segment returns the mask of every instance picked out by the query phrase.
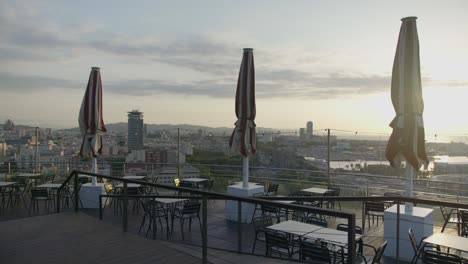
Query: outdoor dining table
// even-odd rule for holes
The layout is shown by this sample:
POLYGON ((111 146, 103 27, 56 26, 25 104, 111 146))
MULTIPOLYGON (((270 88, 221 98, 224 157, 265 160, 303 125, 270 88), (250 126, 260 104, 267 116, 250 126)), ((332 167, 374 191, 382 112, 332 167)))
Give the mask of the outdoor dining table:
MULTIPOLYGON (((165 205, 165 209, 167 214, 168 214, 168 218, 169 220, 169 215, 170 213, 170 218, 172 222, 174 219, 175 207, 176 209, 177 204, 179 204, 187 201, 190 199, 180 198, 155 198, 154 200, 164 205, 165 205)), ((172 230, 170 230, 169 225, 169 223, 167 223, 167 236, 169 236, 169 233, 172 233, 172 230)), ((154 228, 153 236, 155 237, 155 234, 156 228, 154 228)))
POLYGON ((188 182, 192 184, 192 186, 198 188, 200 183, 207 182, 208 180, 209 179, 201 178, 184 178, 186 179, 181 179, 182 182, 188 182))
POLYGON ((282 222, 266 227, 267 228, 275 231, 279 231, 298 236, 303 236, 310 233, 322 228, 322 227, 315 225, 292 220, 282 222))
MULTIPOLYGON (((141 185, 142 184, 128 183, 127 184, 127 188, 139 188, 141 185)), ((118 184, 114 187, 117 188, 123 188, 124 186, 124 184, 122 183, 118 184)))
POLYGON ((313 187, 310 188, 302 189, 302 192, 306 192, 314 194, 321 195, 325 194, 325 193, 330 190, 329 189, 313 187))
POLYGON ((11 186, 16 184, 18 182, 6 182, 0 181, 0 188, 5 187, 11 186))
POLYGON ((146 178, 146 176, 124 176, 123 179, 127 179, 138 180, 142 180, 146 178))
POLYGON ((13 176, 18 177, 33 178, 37 178, 41 177, 41 174, 37 173, 20 173, 16 175, 13 176))
POLYGON ((445 247, 462 251, 467 252, 468 252, 468 238, 446 233, 434 233, 423 240, 424 243, 428 243, 430 244, 437 245, 445 247))
MULTIPOLYGON (((342 247, 346 247, 348 243, 348 232, 329 228, 325 228, 323 227, 315 231, 307 234, 302 237, 305 239, 319 239, 322 241, 336 245, 342 247)), ((357 240, 361 239, 362 235, 358 234, 355 235, 355 240, 357 240)))
POLYGON ((62 183, 47 183, 39 185, 38 185, 33 188, 42 188, 57 189, 61 187, 62 183))

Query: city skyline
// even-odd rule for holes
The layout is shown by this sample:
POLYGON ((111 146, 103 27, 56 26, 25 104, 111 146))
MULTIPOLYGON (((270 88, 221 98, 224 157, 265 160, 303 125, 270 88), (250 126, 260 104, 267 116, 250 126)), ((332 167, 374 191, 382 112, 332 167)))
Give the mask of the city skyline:
POLYGON ((0 4, 0 57, 4 63, 0 67, 0 97, 4 99, 0 105, 0 120, 12 119, 17 124, 58 128, 76 127, 79 108, 91 66, 100 66, 103 80, 104 118, 106 123, 125 122, 127 110, 138 109, 145 113, 145 122, 156 124, 190 124, 214 127, 234 127, 234 98, 238 72, 243 48, 254 47, 257 87, 257 126, 298 130, 309 120, 314 120, 314 127, 343 129, 379 133, 390 133, 389 123, 395 115, 390 99, 390 75, 402 16, 417 16, 421 53, 421 64, 425 105, 424 118, 427 134, 468 134, 468 124, 459 118, 468 94, 468 80, 464 75, 468 65, 468 39, 461 30, 468 27, 468 19, 465 15, 468 5, 461 1, 436 2, 418 1, 407 3, 403 0, 377 4, 372 1, 342 2, 336 1, 254 2, 205 1, 200 3, 144 1, 137 6, 119 2, 79 2, 43 1, 39 3, 23 1, 5 1, 0 4))

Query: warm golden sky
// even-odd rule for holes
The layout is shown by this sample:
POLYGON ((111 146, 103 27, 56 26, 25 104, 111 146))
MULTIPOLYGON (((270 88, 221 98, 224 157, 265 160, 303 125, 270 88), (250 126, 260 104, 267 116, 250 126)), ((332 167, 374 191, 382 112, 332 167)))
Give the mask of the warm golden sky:
POLYGON ((257 126, 264 127, 295 129, 305 126, 306 121, 312 120, 316 126, 380 133, 390 133, 388 125, 394 115, 390 100, 390 76, 402 16, 417 16, 425 106, 424 119, 428 133, 468 134, 466 102, 468 98, 468 2, 464 1, 159 1, 58 1, 1 1, 0 6, 0 122, 9 117, 17 123, 45 127, 63 128, 77 126, 77 117, 91 66, 101 66, 104 91, 104 118, 107 123, 126 121, 126 111, 133 109, 144 111, 146 123, 190 124, 231 127, 235 121, 234 98, 237 78, 243 47, 254 47, 257 87, 257 126))

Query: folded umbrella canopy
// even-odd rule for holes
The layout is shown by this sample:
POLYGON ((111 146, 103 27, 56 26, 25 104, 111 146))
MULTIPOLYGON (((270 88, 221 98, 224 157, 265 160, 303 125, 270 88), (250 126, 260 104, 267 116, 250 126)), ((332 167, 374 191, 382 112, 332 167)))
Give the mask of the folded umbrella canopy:
POLYGON ((248 184, 249 170, 248 159, 250 154, 256 154, 256 143, 255 124, 254 122, 256 114, 255 97, 255 77, 253 53, 253 49, 245 48, 243 53, 243 57, 240 69, 239 74, 236 92, 236 98, 235 109, 237 120, 235 124, 235 128, 231 136, 229 144, 233 151, 239 151, 244 156, 243 169, 243 184, 245 188, 248 184))
MULTIPOLYGON (((102 155, 103 144, 102 141, 102 135, 106 132, 106 128, 104 124, 103 117, 102 90, 102 85, 100 72, 100 68, 94 66, 91 71, 88 83, 82 103, 78 120, 80 129, 83 135, 83 139, 80 150, 80 157, 93 157, 93 172, 97 172, 96 159, 98 155, 102 155)), ((92 182, 95 183, 95 177, 92 182)))
POLYGON ((393 130, 388 142, 386 150, 386 157, 390 162, 393 167, 398 166, 404 158, 407 162, 407 173, 412 174, 408 176, 407 195, 412 197, 412 178, 413 170, 409 168, 412 167, 418 172, 422 164, 427 165, 428 161, 425 149, 425 136, 423 118, 422 116, 424 107, 421 82, 419 50, 419 43, 416 25, 416 17, 407 17, 402 19, 399 38, 392 71, 391 94, 392 101, 396 114, 396 116, 390 124, 393 130))

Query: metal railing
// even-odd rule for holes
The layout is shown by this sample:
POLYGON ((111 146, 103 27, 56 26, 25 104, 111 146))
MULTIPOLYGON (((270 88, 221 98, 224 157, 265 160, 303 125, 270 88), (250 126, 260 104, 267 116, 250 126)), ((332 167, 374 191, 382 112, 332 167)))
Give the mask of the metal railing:
MULTIPOLYGON (((56 209, 58 214, 60 211, 60 194, 72 178, 74 181, 74 209, 77 213, 79 209, 78 178, 78 174, 92 176, 98 178, 123 182, 123 187, 121 197, 123 201, 122 215, 123 219, 123 231, 127 233, 127 225, 128 197, 151 197, 168 198, 181 197, 176 195, 152 195, 130 196, 127 192, 129 183, 134 183, 156 188, 161 188, 189 193, 194 195, 188 196, 182 196, 185 198, 202 198, 202 216, 203 220, 202 227, 202 257, 203 263, 208 263, 207 254, 208 245, 207 244, 208 235, 207 218, 207 199, 230 200, 238 201, 238 220, 241 220, 242 214, 241 202, 255 204, 266 205, 278 207, 290 210, 300 210, 308 213, 319 214, 346 219, 349 227, 348 232, 348 251, 347 256, 349 260, 355 260, 355 231, 354 227, 356 223, 356 217, 354 213, 337 211, 301 205, 291 204, 286 204, 275 202, 273 197, 271 200, 236 196, 220 193, 180 187, 163 185, 164 184, 151 183, 139 180, 126 179, 117 177, 102 175, 88 172, 78 171, 72 171, 57 191, 57 205, 56 209)), ((310 201, 316 197, 307 198, 301 197, 282 197, 282 200, 299 198, 305 201, 310 201)), ((242 239, 241 232, 238 232, 238 242, 240 246, 242 239)), ((241 247, 239 246, 239 253, 243 253, 241 247)), ((352 261, 349 263, 355 263, 352 261)))
MULTIPOLYGON (((364 204, 368 201, 373 201, 386 202, 391 201, 397 205, 396 237, 397 251, 396 253, 397 261, 399 260, 400 226, 400 204, 409 203, 449 207, 463 209, 468 209, 468 204, 463 204, 458 202, 438 201, 427 199, 410 198, 401 196, 354 196, 332 197, 328 196, 324 197, 316 196, 308 197, 300 196, 278 197, 266 197, 256 198, 235 196, 217 192, 206 191, 189 188, 171 186, 143 181, 103 175, 80 171, 72 171, 60 188, 58 192, 57 203, 57 212, 60 212, 60 194, 62 189, 73 179, 75 200, 74 198, 74 207, 75 211, 79 211, 78 196, 78 174, 93 176, 104 179, 119 181, 123 182, 122 194, 118 195, 101 195, 101 197, 117 197, 121 198, 123 202, 122 215, 122 228, 125 233, 127 231, 128 203, 128 198, 179 198, 182 196, 174 195, 127 195, 127 185, 130 183, 135 183, 150 187, 167 189, 191 194, 189 196, 185 195, 184 198, 191 198, 202 199, 202 214, 203 220, 202 227, 202 239, 203 261, 207 263, 208 236, 207 217, 208 219, 207 206, 207 200, 232 200, 237 201, 238 205, 238 253, 249 254, 242 251, 242 237, 241 228, 242 202, 263 205, 268 205, 291 210, 298 210, 310 213, 326 215, 345 219, 348 225, 348 245, 347 258, 351 264, 355 257, 355 229, 353 228, 356 224, 356 217, 355 213, 336 211, 327 209, 294 204, 287 204, 276 202, 276 200, 288 200, 308 202, 316 201, 345 202, 362 202, 362 221, 365 221, 365 213, 364 204)), ((100 217, 102 220, 102 212, 100 212, 100 217)))

